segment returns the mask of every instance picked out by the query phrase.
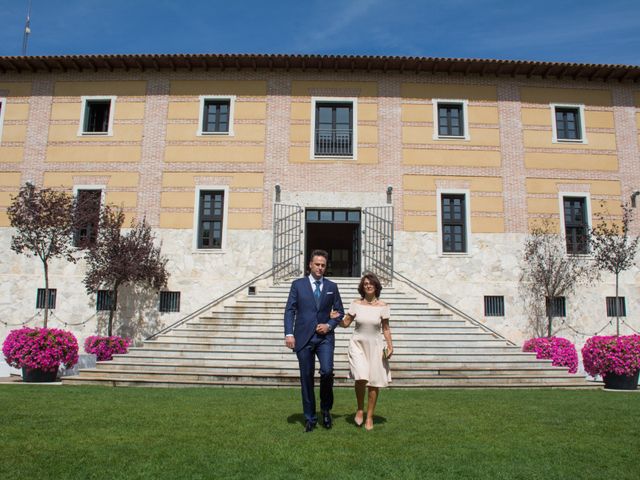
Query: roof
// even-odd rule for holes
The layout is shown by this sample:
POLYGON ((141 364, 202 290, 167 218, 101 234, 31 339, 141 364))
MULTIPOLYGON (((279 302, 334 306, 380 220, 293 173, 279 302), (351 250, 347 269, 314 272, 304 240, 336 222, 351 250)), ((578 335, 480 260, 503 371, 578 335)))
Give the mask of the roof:
POLYGON ((640 82, 640 66, 503 60, 419 57, 319 55, 251 54, 142 54, 138 55, 83 55, 61 56, 0 56, 0 73, 37 73, 97 71, 192 71, 201 70, 210 71, 238 70, 299 71, 374 72, 432 73, 437 74, 524 77, 529 78, 533 77, 595 81, 616 81, 628 83, 640 82))

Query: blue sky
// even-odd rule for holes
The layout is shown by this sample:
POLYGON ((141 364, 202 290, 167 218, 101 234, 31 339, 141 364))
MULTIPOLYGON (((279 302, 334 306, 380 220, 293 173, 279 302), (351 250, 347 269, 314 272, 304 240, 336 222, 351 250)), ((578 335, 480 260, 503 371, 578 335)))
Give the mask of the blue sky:
MULTIPOLYGON (((640 0, 634 0, 456 0, 438 1, 416 0, 237 0, 233 1, 197 0, 32 0, 31 31, 28 55, 45 55, 155 53, 256 53, 378 55, 479 58, 640 65, 640 0)), ((20 55, 28 0, 0 0, 0 56, 20 55)))

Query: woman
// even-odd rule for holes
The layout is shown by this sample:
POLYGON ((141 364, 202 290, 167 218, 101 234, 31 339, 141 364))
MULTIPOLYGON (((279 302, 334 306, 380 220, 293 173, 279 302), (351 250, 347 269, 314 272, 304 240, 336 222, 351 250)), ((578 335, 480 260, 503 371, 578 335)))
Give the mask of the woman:
POLYGON ((376 275, 372 273, 366 273, 361 279, 358 289, 361 299, 352 302, 340 325, 346 328, 355 320, 355 328, 349 344, 348 355, 350 366, 351 377, 355 379, 355 390, 357 402, 357 410, 354 419, 357 426, 364 425, 366 430, 373 430, 374 413, 380 387, 386 387, 391 380, 388 361, 393 352, 393 348, 389 322, 389 306, 379 299, 382 287, 376 275), (364 414, 364 396, 368 388, 368 400, 366 420, 364 414))

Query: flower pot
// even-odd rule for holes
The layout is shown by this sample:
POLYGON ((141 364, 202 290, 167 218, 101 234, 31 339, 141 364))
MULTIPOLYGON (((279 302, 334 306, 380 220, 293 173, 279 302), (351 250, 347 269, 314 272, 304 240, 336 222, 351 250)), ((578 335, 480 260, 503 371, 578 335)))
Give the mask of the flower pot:
POLYGON ((635 375, 627 376, 629 375, 618 375, 614 373, 607 373, 604 377, 605 388, 612 390, 637 390, 640 371, 636 371, 635 375))
POLYGON ((56 381, 57 374, 57 370, 51 371, 46 371, 39 369, 31 369, 26 367, 22 367, 22 374, 23 382, 30 383, 48 383, 56 381))

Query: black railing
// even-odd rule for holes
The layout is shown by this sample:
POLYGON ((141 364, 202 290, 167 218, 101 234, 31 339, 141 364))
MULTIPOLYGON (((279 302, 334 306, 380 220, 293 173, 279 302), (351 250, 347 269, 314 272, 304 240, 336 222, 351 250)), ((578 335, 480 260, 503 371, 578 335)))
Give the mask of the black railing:
POLYGON ((353 141, 352 130, 340 129, 316 129, 315 138, 315 155, 340 156, 353 156, 353 141))

